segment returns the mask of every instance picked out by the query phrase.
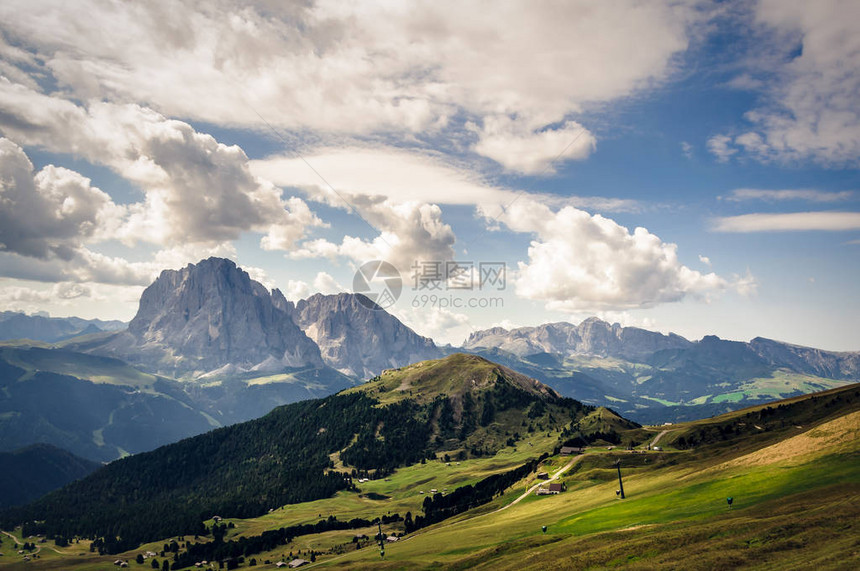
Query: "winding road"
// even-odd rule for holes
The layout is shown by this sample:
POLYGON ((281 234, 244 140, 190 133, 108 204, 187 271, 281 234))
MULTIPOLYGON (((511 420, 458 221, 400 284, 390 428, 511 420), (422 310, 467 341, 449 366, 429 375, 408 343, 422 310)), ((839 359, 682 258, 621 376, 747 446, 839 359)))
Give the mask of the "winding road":
POLYGON ((571 459, 568 463, 553 474, 549 479, 540 481, 529 488, 512 502, 491 513, 496 513, 504 510, 520 502, 542 485, 557 479, 564 473, 570 469, 579 460, 584 457, 580 455, 571 459))

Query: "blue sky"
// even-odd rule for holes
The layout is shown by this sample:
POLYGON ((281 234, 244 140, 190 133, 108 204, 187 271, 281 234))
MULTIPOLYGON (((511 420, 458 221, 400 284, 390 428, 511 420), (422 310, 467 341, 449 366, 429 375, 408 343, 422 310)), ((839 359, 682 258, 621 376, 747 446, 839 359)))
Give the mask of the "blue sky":
POLYGON ((233 258, 255 278, 296 300, 316 292, 350 291, 355 268, 372 259, 386 259, 399 268, 407 287, 390 311, 420 333, 457 345, 474 329, 581 320, 589 316, 697 338, 709 333, 744 341, 758 335, 833 350, 860 350, 858 283, 860 276, 860 7, 856 2, 759 1, 755 2, 501 2, 491 11, 476 3, 236 3, 160 5, 3 3, 0 20, 0 308, 129 320, 141 291, 160 272, 215 255, 233 258), (413 266, 451 262, 504 262, 508 267, 505 289, 455 290, 443 283, 435 300, 411 288, 413 266))

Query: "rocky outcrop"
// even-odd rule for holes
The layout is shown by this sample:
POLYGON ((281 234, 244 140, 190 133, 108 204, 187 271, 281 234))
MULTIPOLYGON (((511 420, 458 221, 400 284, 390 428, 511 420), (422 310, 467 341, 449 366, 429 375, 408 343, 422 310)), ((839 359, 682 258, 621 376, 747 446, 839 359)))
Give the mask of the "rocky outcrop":
POLYGON ((317 294, 296 304, 292 319, 319 347, 323 358, 328 365, 348 375, 364 378, 375 376, 385 369, 398 367, 418 361, 441 357, 442 353, 431 339, 418 335, 392 315, 381 309, 368 309, 369 302, 359 303, 358 294, 341 293, 334 295, 317 294))
POLYGON ((166 270, 143 292, 138 312, 130 323, 127 331, 115 336, 93 351, 118 357, 156 372, 176 377, 195 377, 215 373, 233 375, 249 371, 275 371, 290 367, 323 366, 318 346, 290 319, 292 305, 278 292, 274 295, 228 259, 211 258, 178 270, 166 270))

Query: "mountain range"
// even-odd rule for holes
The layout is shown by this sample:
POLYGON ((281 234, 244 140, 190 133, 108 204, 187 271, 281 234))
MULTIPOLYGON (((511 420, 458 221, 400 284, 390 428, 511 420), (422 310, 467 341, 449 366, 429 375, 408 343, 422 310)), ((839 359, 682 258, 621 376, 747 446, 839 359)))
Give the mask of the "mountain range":
MULTIPOLYGON (((259 417, 279 405, 335 393, 391 370, 424 360, 440 358, 454 351, 414 332, 395 317, 356 294, 316 295, 294 303, 276 289, 270 291, 229 259, 210 258, 177 270, 166 270, 143 292, 138 310, 126 329, 114 330, 116 323, 47 318, 4 313, 0 331, 13 332, 2 323, 31 323, 30 331, 43 342, 13 341, 0 347, 0 452, 40 442, 53 444, 100 462, 143 451, 211 429, 259 417), (31 324, 64 323, 82 335, 48 342, 58 331, 41 329, 31 324)), ((697 341, 590 318, 579 324, 555 323, 512 329, 495 328, 473 332, 461 348, 538 380, 561 394, 594 406, 608 406, 638 422, 661 422, 706 417, 751 404, 836 387, 860 379, 860 352, 834 353, 760 338, 744 343, 707 336, 697 341)))
POLYGON ((105 321, 97 319, 88 320, 75 317, 51 317, 46 314, 27 315, 23 313, 3 310, 0 314, 0 340, 27 339, 48 342, 55 342, 81 335, 111 331, 117 331, 127 328, 127 323, 120 321, 105 321))

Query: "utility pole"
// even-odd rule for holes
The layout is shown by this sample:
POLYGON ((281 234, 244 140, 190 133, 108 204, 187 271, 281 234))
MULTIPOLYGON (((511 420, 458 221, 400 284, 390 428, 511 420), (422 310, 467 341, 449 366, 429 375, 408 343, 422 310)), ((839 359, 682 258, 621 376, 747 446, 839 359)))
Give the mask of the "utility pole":
POLYGON ((619 487, 620 494, 620 498, 623 499, 625 498, 624 490, 623 489, 623 485, 620 468, 620 460, 616 461, 616 467, 618 471, 619 487))

